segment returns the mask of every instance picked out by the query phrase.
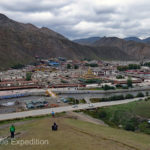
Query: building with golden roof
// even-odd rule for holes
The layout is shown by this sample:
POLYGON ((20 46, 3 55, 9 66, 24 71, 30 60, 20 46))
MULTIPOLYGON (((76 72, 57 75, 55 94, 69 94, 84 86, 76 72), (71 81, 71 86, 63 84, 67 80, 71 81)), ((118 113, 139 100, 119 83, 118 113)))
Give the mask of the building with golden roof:
POLYGON ((89 68, 87 72, 86 74, 85 72, 85 74, 81 76, 81 78, 87 80, 92 79, 96 79, 100 78, 95 75, 94 74, 90 68, 89 68))

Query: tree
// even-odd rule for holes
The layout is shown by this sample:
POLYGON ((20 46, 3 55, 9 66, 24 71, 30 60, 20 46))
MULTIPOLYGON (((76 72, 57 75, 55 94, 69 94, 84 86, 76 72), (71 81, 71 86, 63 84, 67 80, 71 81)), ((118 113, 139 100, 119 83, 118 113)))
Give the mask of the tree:
POLYGON ((91 64, 87 63, 86 62, 85 66, 96 67, 98 67, 98 64, 94 63, 91 64))
POLYGON ((117 70, 121 71, 125 71, 128 70, 128 66, 119 66, 118 65, 117 70))
POLYGON ((107 113, 103 110, 99 112, 99 118, 106 118, 107 117, 107 113))
POLYGON ((144 63, 144 66, 146 66, 150 67, 150 62, 146 62, 148 63, 144 63))
POLYGON ((131 94, 128 94, 124 97, 127 99, 131 99, 135 97, 131 94))
POLYGON ((114 90, 115 88, 115 87, 107 85, 102 86, 102 89, 105 90, 114 90))
POLYGON ((15 69, 21 69, 25 67, 25 65, 19 63, 14 65, 10 68, 15 69))
POLYGON ((78 69, 80 67, 78 65, 74 65, 74 69, 78 69))
POLYGON ((124 76, 120 75, 117 75, 116 78, 119 79, 124 79, 124 76))
POLYGON ((127 81, 127 85, 128 87, 132 87, 132 80, 129 78, 127 81))
POLYGON ((32 73, 31 72, 27 72, 26 75, 26 80, 29 81, 31 80, 32 73))
POLYGON ((71 65, 69 64, 67 64, 67 69, 71 69, 71 65))
POLYGON ((116 68, 120 71, 132 70, 132 69, 136 70, 134 69, 140 69, 142 67, 140 65, 134 64, 130 64, 127 66, 119 66, 116 68))
POLYGON ((144 97, 144 94, 141 92, 140 91, 137 95, 137 97, 144 97))
POLYGON ((138 123, 136 118, 132 118, 126 122, 124 128, 126 130, 131 131, 135 131, 136 127, 138 124, 138 123))
POLYGON ((141 68, 140 65, 134 64, 129 64, 128 67, 129 70, 134 69, 140 69, 141 68))

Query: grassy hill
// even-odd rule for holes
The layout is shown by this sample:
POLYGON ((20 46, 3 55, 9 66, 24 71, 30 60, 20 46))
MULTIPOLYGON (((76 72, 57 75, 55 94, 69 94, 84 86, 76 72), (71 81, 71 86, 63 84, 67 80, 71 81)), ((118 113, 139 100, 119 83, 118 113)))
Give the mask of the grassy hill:
MULTIPOLYGON (((47 149, 54 150, 109 150, 149 150, 150 146, 150 136, 144 134, 125 131, 124 130, 116 129, 99 125, 70 118, 67 118, 64 113, 63 116, 60 116, 56 118, 47 117, 36 119, 32 119, 24 121, 15 121, 14 123, 16 127, 16 132, 20 132, 21 134, 15 139, 19 140, 24 139, 30 140, 28 139, 36 139, 49 140, 49 144, 48 145, 38 146, 24 146, 10 145, 10 144, 5 146, 5 145, 0 146, 0 150, 17 150, 21 148, 21 150, 27 150, 25 149, 32 150, 49 150, 47 149), (59 127, 59 131, 53 132, 51 130, 51 126, 55 120, 59 127)), ((0 129, 0 136, 5 136, 9 135, 9 128, 10 122, 6 123, 1 124, 0 129)))

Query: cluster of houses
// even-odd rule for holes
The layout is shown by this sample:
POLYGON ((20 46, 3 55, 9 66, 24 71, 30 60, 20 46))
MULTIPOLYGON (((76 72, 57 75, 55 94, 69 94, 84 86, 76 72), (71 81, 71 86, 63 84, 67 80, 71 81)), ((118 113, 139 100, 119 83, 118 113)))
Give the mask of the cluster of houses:
POLYGON ((105 83, 110 83, 115 85, 118 84, 126 84, 129 76, 132 77, 132 82, 135 84, 139 84, 144 82, 142 77, 144 76, 148 76, 150 71, 149 68, 138 70, 129 70, 124 72, 124 74, 125 78, 121 79, 117 79, 116 76, 120 73, 117 69, 118 64, 107 63, 102 61, 95 60, 89 61, 85 60, 79 61, 81 60, 68 60, 64 58, 60 57, 56 58, 52 58, 47 60, 40 60, 38 65, 29 65, 22 69, 13 69, 15 70, 10 69, 6 71, 0 72, 0 90, 12 89, 29 88, 56 87, 85 87, 86 85, 82 83, 79 79, 100 79, 105 83), (27 81, 26 76, 27 72, 31 72, 32 74, 31 80, 27 81), (74 68, 75 65, 79 67, 74 68), (70 67, 68 69, 68 63, 70 67))

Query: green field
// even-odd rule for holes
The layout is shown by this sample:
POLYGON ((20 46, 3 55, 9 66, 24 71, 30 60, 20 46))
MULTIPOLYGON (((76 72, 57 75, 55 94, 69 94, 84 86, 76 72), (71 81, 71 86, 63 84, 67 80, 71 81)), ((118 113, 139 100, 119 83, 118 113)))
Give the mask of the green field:
MULTIPOLYGON (((91 123, 69 118, 63 114, 63 115, 56 118, 47 117, 35 119, 31 119, 23 121, 18 121, 14 122, 14 123, 16 127, 16 133, 21 132, 20 133, 16 139, 17 140, 28 140, 33 139, 48 140, 50 144, 41 146, 37 145, 31 146, 32 145, 27 146, 11 145, 10 142, 7 146, 3 145, 0 146, 0 150, 19 150, 17 149, 26 150, 81 150, 135 150, 149 150, 150 148, 150 136, 145 134, 131 132, 104 126, 98 125, 91 123), (51 126, 55 120, 59 127, 59 131, 51 131, 51 126)), ((6 123, 1 124, 0 129, 0 136, 8 136, 9 134, 9 128, 10 122, 6 123)))
POLYGON ((129 112, 133 114, 138 115, 145 118, 150 118, 150 100, 146 101, 142 101, 144 100, 141 101, 133 102, 121 105, 119 105, 108 107, 103 108, 106 110, 107 110, 108 113, 112 113, 112 112, 120 110, 129 112))
POLYGON ((124 129, 133 131, 138 132, 143 132, 149 134, 150 134, 150 124, 147 122, 150 117, 150 100, 148 99, 147 101, 143 100, 120 105, 113 106, 100 108, 96 110, 92 111, 86 110, 84 112, 96 118, 101 119, 106 123, 110 125, 110 126, 124 128, 124 129))

